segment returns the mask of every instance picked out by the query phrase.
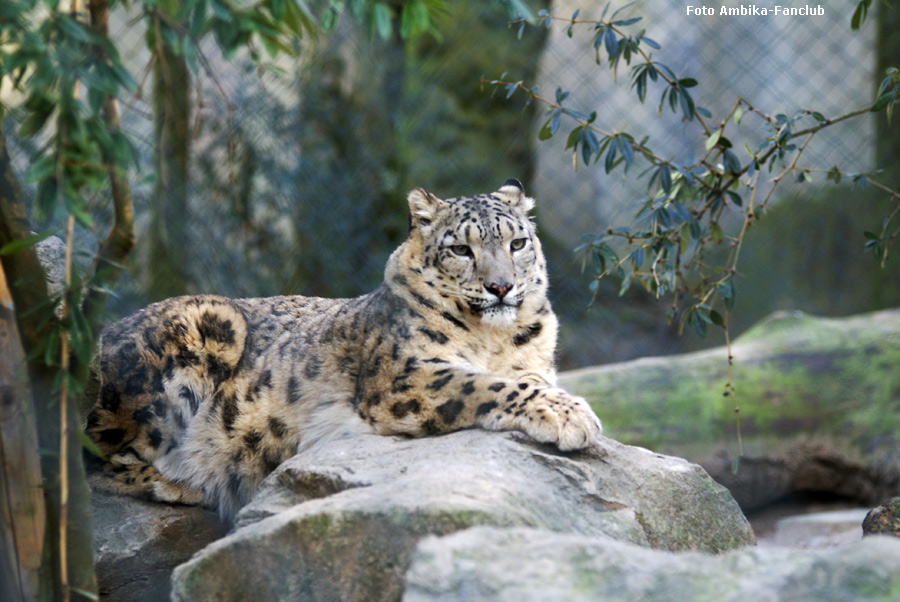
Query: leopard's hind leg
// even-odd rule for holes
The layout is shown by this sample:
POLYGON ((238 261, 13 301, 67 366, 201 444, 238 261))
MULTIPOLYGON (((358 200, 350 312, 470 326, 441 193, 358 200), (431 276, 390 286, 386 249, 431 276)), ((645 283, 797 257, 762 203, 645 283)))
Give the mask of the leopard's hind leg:
POLYGON ((141 352, 133 336, 123 335, 109 328, 101 338, 85 390, 85 405, 84 430, 102 456, 85 449, 83 456, 89 483, 93 489, 154 501, 198 505, 204 503, 203 491, 166 477, 153 465, 166 441, 162 433, 166 431, 165 418, 170 413, 160 382, 160 360, 141 352))
POLYGON ((176 503, 188 505, 204 505, 204 496, 202 491, 168 479, 153 466, 143 461, 131 452, 114 454, 105 460, 85 449, 84 458, 89 483, 94 490, 129 496, 157 502, 176 503))

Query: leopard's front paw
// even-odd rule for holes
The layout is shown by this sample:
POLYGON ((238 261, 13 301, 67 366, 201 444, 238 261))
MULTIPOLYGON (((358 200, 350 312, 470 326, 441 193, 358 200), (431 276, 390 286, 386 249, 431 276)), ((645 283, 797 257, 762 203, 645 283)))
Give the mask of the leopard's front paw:
POLYGON ((578 450, 587 447, 602 434, 602 424, 587 402, 583 398, 571 395, 558 388, 551 388, 545 390, 529 404, 525 415, 527 422, 525 432, 539 441, 553 443, 562 451, 578 450))
POLYGON ((170 503, 175 503, 193 506, 204 504, 204 496, 201 490, 169 480, 160 476, 161 477, 152 484, 151 493, 151 498, 155 501, 170 503))

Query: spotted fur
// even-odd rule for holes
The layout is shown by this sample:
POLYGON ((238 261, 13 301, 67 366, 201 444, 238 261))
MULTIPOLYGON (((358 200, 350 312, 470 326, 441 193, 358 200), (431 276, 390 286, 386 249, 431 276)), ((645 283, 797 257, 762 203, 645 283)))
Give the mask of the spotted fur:
POLYGON ((558 324, 548 302, 545 260, 528 213, 534 204, 514 179, 494 193, 442 200, 419 188, 409 194, 410 228, 408 239, 389 257, 383 284, 369 294, 353 299, 318 299, 299 296, 233 300, 215 296, 178 297, 154 304, 105 329, 93 367, 90 410, 85 427, 108 461, 93 460, 92 481, 97 487, 159 500, 216 506, 224 516, 232 516, 250 497, 266 474, 303 446, 347 430, 426 436, 474 426, 495 430, 517 430, 567 451, 585 447, 601 433, 601 424, 585 401, 556 387, 553 360, 558 324))

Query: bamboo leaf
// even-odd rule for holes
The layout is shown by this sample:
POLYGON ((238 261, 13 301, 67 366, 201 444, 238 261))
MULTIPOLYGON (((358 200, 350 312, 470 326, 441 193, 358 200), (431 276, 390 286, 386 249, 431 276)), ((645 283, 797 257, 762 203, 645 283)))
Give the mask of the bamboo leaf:
POLYGON ((3 246, 0 250, 0 255, 11 255, 23 249, 34 246, 56 233, 59 229, 55 228, 43 232, 34 234, 20 239, 15 240, 3 246))

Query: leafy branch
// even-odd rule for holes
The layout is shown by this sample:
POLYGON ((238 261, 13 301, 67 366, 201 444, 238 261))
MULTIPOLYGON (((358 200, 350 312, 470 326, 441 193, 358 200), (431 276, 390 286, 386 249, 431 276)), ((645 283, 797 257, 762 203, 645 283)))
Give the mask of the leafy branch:
MULTIPOLYGON (((507 99, 517 94, 546 107, 547 118, 537 134, 541 140, 550 139, 569 123, 566 151, 571 151, 573 168, 602 162, 607 175, 621 166, 625 175, 642 162, 648 190, 631 226, 608 229, 605 233, 584 235, 576 250, 585 269, 590 264, 595 276, 589 287, 596 297, 601 279, 612 274, 620 279, 619 295, 623 295, 636 283, 659 299, 670 294, 673 302, 666 315, 670 323, 677 319, 679 334, 688 326, 705 338, 711 324, 724 329, 729 358, 729 375, 724 394, 734 397, 730 368, 732 362, 728 318, 734 306, 739 262, 744 240, 754 222, 764 216, 776 189, 794 173, 798 182, 808 182, 814 169, 798 167, 798 162, 818 132, 837 124, 885 109, 889 117, 900 100, 900 73, 889 68, 872 104, 831 118, 813 109, 799 109, 791 113, 768 113, 740 96, 719 120, 693 99, 698 80, 677 73, 651 55, 662 48, 642 29, 634 31, 642 17, 619 17, 628 4, 607 16, 608 4, 597 21, 579 19, 579 10, 566 19, 542 10, 532 22, 547 27, 562 22, 569 38, 576 27, 591 28, 590 42, 598 65, 605 63, 615 76, 622 65, 629 68, 630 87, 643 105, 654 87, 662 89, 657 110, 660 117, 669 109, 684 122, 697 124, 703 147, 688 155, 701 157, 686 164, 652 151, 649 137, 599 126, 597 114, 566 105, 570 93, 559 87, 551 99, 540 95, 538 87, 501 78, 484 82, 506 92, 507 99), (746 116, 760 121, 763 139, 742 145, 746 155, 742 158, 736 144, 738 129, 746 116)), ((866 233, 866 249, 885 265, 890 245, 900 232, 889 227, 900 211, 900 194, 881 184, 877 186, 899 204, 885 220, 880 234, 866 233)), ((868 174, 857 174, 853 179, 860 187, 873 180, 868 174)), ((838 182, 840 171, 834 167, 827 179, 838 182)))
MULTIPOLYGON (((668 318, 675 318, 679 294, 692 293, 695 301, 681 312, 680 331, 687 324, 705 337, 709 323, 724 327, 725 320, 713 306, 720 300, 726 311, 734 306, 734 279, 745 234, 764 213, 778 185, 797 168, 798 161, 816 133, 834 125, 878 110, 890 110, 899 102, 900 79, 895 68, 888 71, 873 104, 830 119, 815 110, 801 109, 791 114, 763 112, 741 96, 716 125, 707 125, 712 113, 695 103, 689 90, 698 84, 694 78, 677 76, 669 67, 657 61, 643 48, 660 49, 659 44, 646 36, 645 29, 631 35, 624 30, 640 22, 640 17, 618 18, 621 8, 604 20, 609 4, 598 21, 578 20, 578 10, 569 18, 557 17, 541 10, 536 21, 549 28, 553 22, 564 22, 569 36, 577 25, 593 28, 591 43, 601 64, 601 50, 605 50, 607 66, 615 73, 622 62, 631 68, 631 86, 642 104, 646 100, 651 83, 664 85, 658 113, 667 105, 686 122, 696 120, 703 130, 704 152, 698 160, 686 165, 660 156, 649 147, 649 137, 638 138, 627 132, 610 130, 597 125, 597 111, 589 113, 565 105, 569 93, 559 88, 552 99, 540 95, 538 88, 501 79, 484 82, 505 89, 507 98, 523 92, 527 103, 534 101, 546 106, 547 119, 537 135, 544 141, 558 134, 564 119, 574 124, 568 134, 566 150, 572 152, 573 166, 577 167, 579 157, 586 166, 602 160, 607 175, 623 164, 626 172, 641 158, 648 164, 641 176, 648 176, 648 197, 637 214, 634 228, 611 228, 603 235, 587 235, 577 250, 583 257, 583 265, 591 260, 597 278, 590 287, 596 293, 598 279, 614 273, 622 280, 621 295, 636 281, 658 298, 672 292, 675 298, 668 318), (727 133, 741 124, 745 111, 761 119, 766 136, 754 149, 745 144, 747 159, 741 162, 727 133), (727 242, 732 249, 722 265, 706 261, 712 248, 727 242), (770 174, 781 163, 763 200, 756 200, 764 165, 770 174), (727 235, 721 221, 729 212, 742 218, 737 234, 727 235), (620 257, 611 240, 625 239, 627 253, 620 257)), ((891 237, 886 228, 878 239, 882 245, 867 245, 884 262, 891 237)), ((798 181, 808 181, 813 170, 804 168, 798 181)), ((893 199, 897 193, 882 186, 893 199)))

